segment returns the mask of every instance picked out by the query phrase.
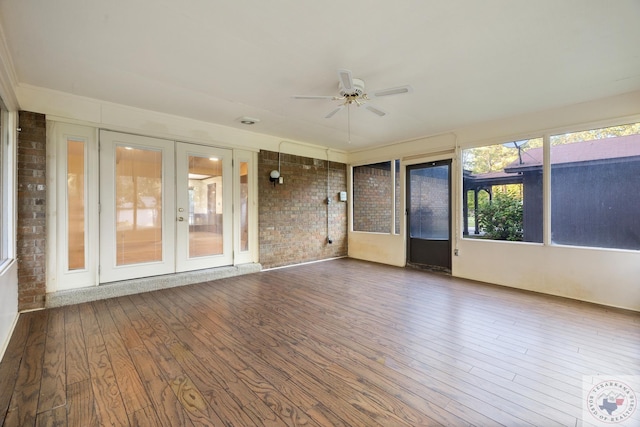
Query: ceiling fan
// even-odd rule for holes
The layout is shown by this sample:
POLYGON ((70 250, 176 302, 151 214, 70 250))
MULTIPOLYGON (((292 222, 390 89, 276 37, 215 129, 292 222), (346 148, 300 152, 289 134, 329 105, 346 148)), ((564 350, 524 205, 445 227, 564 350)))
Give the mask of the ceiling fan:
MULTIPOLYGON (((358 78, 354 78, 350 70, 342 69, 338 69, 338 89, 339 95, 335 96, 308 96, 302 95, 294 96, 295 99, 324 99, 340 101, 339 106, 327 114, 325 118, 330 118, 343 109, 353 104, 360 106, 364 105, 366 109, 381 117, 388 113, 373 105, 367 103, 370 99, 368 94, 365 91, 365 84, 363 80, 358 78)), ((412 86, 406 85, 371 92, 371 97, 375 98, 412 92, 412 86)))

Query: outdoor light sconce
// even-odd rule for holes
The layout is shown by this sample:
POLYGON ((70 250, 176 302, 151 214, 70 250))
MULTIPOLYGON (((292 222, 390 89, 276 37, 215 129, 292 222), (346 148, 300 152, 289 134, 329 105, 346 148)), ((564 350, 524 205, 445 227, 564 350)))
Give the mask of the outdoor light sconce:
POLYGON ((277 170, 272 170, 270 173, 270 180, 273 184, 275 187, 276 183, 283 184, 283 177, 280 176, 280 172, 277 170))

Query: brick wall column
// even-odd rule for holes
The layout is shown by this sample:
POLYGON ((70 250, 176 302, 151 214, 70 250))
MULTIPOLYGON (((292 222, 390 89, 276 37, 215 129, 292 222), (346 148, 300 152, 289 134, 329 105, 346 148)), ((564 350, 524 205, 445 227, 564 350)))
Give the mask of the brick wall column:
POLYGON ((46 289, 46 248, 46 123, 44 115, 35 113, 20 111, 19 116, 19 123, 20 131, 18 136, 17 157, 17 242, 18 277, 18 311, 43 308, 45 303, 46 289))
POLYGON ((260 262, 264 268, 275 267, 348 255, 347 222, 347 203, 338 201, 338 192, 346 190, 347 176, 347 168, 345 164, 318 159, 286 154, 280 154, 280 163, 278 153, 262 150, 259 155, 258 168, 260 262), (275 185, 269 181, 269 173, 280 165, 284 183, 275 185), (332 203, 327 207, 327 166, 329 170, 329 195, 332 203), (329 244, 327 239, 329 233, 333 243, 329 244), (329 217, 329 230, 327 230, 327 213, 329 217))

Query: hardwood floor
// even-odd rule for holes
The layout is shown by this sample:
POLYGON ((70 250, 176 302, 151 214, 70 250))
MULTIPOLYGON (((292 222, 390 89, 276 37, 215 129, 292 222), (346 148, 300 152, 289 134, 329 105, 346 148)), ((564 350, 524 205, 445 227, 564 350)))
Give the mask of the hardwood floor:
POLYGON ((590 419, 583 416, 583 375, 640 375, 640 314, 451 278, 443 275, 343 259, 219 280, 202 284, 22 314, 0 367, 0 419, 5 426, 59 425, 270 426, 402 426, 443 425, 566 426, 589 425, 590 419))

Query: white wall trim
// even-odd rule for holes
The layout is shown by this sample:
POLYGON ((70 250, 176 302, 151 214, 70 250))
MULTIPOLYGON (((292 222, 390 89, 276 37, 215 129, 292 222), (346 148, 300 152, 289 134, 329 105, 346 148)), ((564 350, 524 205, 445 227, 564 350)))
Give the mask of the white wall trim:
MULTIPOLYGON (((227 148, 235 148, 255 151, 266 150, 277 152, 281 149, 285 153, 315 158, 325 158, 326 147, 298 141, 283 140, 283 138, 168 114, 123 105, 75 95, 20 83, 16 91, 22 109, 46 114, 48 120, 95 127, 102 129, 145 136, 227 148)), ((331 161, 346 163, 347 159, 346 151, 331 149, 331 161)))

